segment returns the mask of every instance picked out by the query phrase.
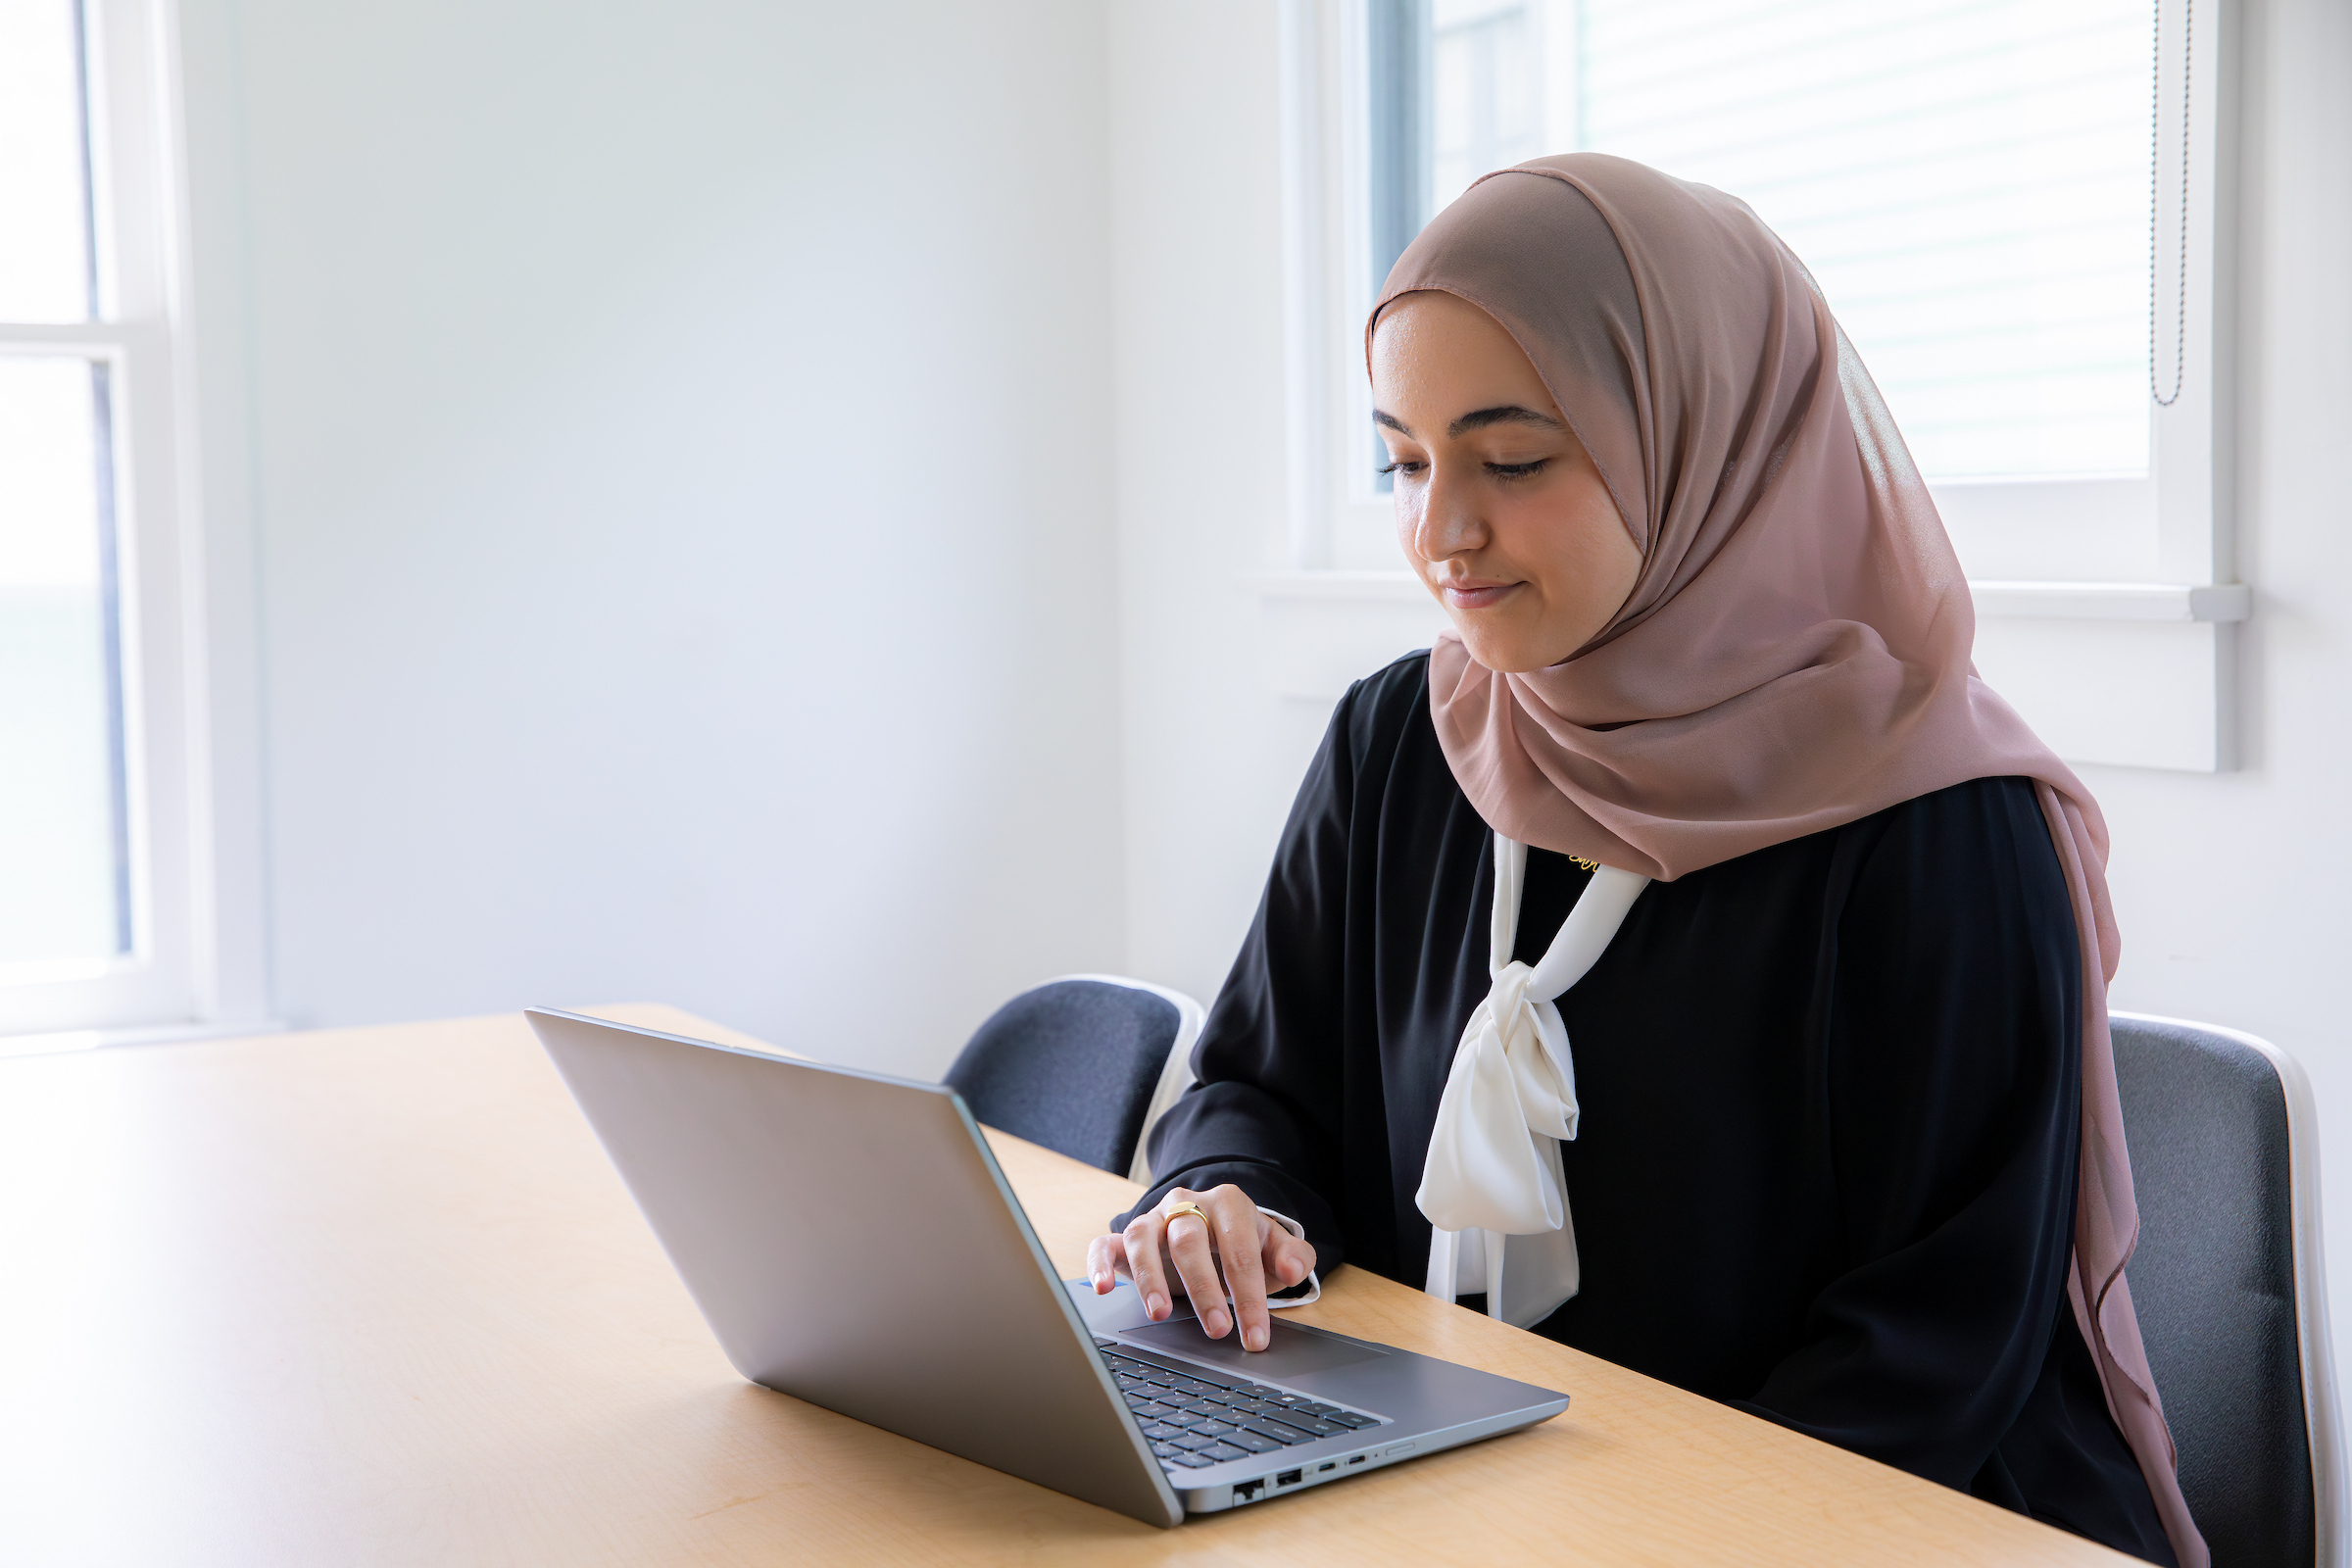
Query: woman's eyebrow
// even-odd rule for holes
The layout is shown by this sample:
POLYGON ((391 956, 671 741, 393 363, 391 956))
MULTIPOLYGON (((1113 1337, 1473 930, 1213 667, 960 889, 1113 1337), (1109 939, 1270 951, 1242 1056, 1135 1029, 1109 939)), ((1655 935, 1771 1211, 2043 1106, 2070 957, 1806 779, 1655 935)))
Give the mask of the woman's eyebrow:
POLYGON ((1542 413, 1518 405, 1505 405, 1474 411, 1454 420, 1448 428, 1448 437, 1457 437, 1494 424, 1508 422, 1523 423, 1557 431, 1565 428, 1561 421, 1542 413))
MULTIPOLYGON (((1519 405, 1503 405, 1473 411, 1452 421, 1447 430, 1448 437, 1457 437, 1498 423, 1511 422, 1524 423, 1555 431, 1567 428, 1559 420, 1540 412, 1519 405)), ((1414 434, 1400 419, 1384 411, 1376 409, 1371 413, 1374 422, 1410 437, 1414 434)))

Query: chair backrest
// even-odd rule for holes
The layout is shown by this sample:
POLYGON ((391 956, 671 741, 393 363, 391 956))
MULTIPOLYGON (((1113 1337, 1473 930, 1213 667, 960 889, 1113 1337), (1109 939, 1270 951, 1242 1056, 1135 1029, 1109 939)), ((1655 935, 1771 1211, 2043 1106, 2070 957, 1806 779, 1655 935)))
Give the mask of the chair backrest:
POLYGON ((2341 1458, 2320 1248, 2316 1129, 2308 1087, 2293 1060, 2255 1037, 2178 1020, 2118 1012, 2112 1019, 2116 1063, 2141 1224, 2141 1242, 2128 1268, 2142 1334, 2178 1449, 2181 1490, 2219 1568, 2341 1567, 2344 1553, 2341 1458))
POLYGON ((1177 1093, 1190 1076, 1184 1065, 1202 1017, 1199 1004, 1183 994, 1120 976, 1080 975, 1058 978, 1013 998, 979 1027, 945 1077, 983 1123, 1124 1176, 1136 1173, 1145 1130, 1173 1077, 1177 1093))

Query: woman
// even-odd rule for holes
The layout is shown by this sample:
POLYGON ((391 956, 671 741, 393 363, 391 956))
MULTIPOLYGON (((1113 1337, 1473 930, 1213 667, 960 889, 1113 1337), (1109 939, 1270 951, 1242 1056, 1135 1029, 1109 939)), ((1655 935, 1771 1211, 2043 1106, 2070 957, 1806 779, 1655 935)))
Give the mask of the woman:
POLYGON ((1888 416, 1800 265, 1741 203, 1618 159, 1574 154, 1488 175, 1429 226, 1396 265, 1366 331, 1376 417, 1393 459, 1399 541, 1453 624, 1435 646, 1360 681, 1341 703, 1285 830, 1263 902, 1195 1056, 1200 1082, 1159 1124, 1150 1152, 1162 1183, 1091 1252, 1097 1290, 1132 1277, 1156 1318, 1179 1290, 1201 1301, 1205 1331, 1264 1346, 1267 1298, 1347 1260, 2153 1561, 2203 1565, 2122 1273, 2136 1234, 2104 1006, 2118 948, 2103 884, 2104 825, 2084 787, 1970 670, 1973 612, 1954 555, 1888 416))

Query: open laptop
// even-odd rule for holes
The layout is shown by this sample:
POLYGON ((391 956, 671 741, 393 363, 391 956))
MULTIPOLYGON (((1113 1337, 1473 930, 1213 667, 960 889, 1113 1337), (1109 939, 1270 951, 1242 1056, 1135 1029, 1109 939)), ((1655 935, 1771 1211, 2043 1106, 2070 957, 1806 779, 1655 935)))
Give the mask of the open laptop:
POLYGON ((968 1109, 952 1090, 545 1010, 526 1015, 734 1367, 751 1381, 1157 1526, 1272 1497, 1544 1421, 1566 1408, 1567 1396, 1425 1356, 1279 1320, 1262 1353, 1207 1337, 1188 1314, 1151 1324, 1131 1284, 1099 1298, 1088 1282, 1059 1280, 968 1109))

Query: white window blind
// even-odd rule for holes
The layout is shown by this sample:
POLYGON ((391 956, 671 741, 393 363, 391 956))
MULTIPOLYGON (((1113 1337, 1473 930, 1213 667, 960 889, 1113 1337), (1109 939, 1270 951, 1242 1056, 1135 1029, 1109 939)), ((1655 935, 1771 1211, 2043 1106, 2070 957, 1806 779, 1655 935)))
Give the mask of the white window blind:
MULTIPOLYGON (((1396 243, 1486 171, 1548 152, 1591 150, 1623 155, 1746 199, 1806 263, 1878 380, 1922 468, 1935 479, 2144 476, 2149 466, 2151 21, 2146 0, 1980 0, 1894 7, 1872 0, 1427 0, 1373 25, 1373 111, 1421 128, 1421 143, 1369 172, 1411 217, 1374 240, 1374 269, 1384 272, 1396 243)), ((2168 329, 2156 349, 2169 375, 2174 346, 2168 329)))

